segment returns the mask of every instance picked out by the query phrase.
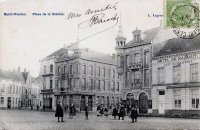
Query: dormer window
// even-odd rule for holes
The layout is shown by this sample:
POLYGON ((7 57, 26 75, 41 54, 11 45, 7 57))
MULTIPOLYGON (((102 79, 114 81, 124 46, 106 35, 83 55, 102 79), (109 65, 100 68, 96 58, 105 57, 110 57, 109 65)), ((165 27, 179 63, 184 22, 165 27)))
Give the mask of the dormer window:
POLYGON ((135 42, 139 42, 140 38, 140 35, 139 34, 135 34, 134 36, 134 40, 135 42))

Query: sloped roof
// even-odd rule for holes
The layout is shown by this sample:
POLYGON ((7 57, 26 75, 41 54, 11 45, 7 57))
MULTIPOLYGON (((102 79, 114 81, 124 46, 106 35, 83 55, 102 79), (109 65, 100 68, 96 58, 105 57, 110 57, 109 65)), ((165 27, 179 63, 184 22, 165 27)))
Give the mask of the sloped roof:
POLYGON ((144 39, 141 39, 143 40, 139 43, 136 43, 134 40, 134 39, 130 41, 125 45, 126 47, 137 46, 144 44, 151 43, 151 40, 153 40, 157 34, 160 28, 161 27, 155 27, 150 29, 149 29, 142 32, 141 35, 144 35, 144 39))
POLYGON ((111 64, 115 64, 115 59, 111 56, 108 54, 106 54, 99 52, 88 49, 88 51, 83 51, 81 52, 81 56, 79 56, 83 59, 92 60, 97 62, 101 62, 111 64))
POLYGON ((47 58, 51 57, 56 56, 64 52, 65 51, 67 51, 67 49, 63 47, 64 48, 61 48, 58 50, 47 56, 47 58))
POLYGON ((160 56, 179 53, 190 51, 200 50, 200 35, 196 37, 192 39, 187 39, 177 38, 173 38, 166 41, 162 43, 159 44, 163 44, 165 45, 160 48, 156 48, 159 49, 154 55, 155 56, 160 56))
POLYGON ((19 81, 25 82, 24 78, 22 74, 22 72, 14 71, 10 71, 0 70, 0 78, 7 79, 9 79, 19 81))

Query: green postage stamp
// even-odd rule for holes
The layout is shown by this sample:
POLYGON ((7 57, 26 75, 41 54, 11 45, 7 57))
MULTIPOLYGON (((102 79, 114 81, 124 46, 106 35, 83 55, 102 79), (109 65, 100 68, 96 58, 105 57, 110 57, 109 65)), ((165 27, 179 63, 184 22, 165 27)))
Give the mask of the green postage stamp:
POLYGON ((179 37, 188 39, 189 38, 193 38, 200 34, 200 22, 199 13, 200 15, 199 1, 195 0, 165 0, 164 8, 165 16, 165 27, 170 29, 174 29, 174 33, 179 37))

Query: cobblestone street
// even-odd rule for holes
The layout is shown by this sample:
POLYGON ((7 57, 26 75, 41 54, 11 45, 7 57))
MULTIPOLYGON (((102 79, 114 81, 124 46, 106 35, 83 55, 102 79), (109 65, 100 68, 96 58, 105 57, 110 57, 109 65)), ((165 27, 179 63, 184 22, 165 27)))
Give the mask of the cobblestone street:
POLYGON ((124 130, 128 129, 135 130, 137 129, 142 130, 152 129, 151 130, 157 129, 155 130, 162 129, 169 129, 184 130, 188 129, 195 130, 195 129, 200 130, 200 120, 198 119, 181 119, 173 118, 151 117, 139 117, 138 122, 136 123, 131 123, 131 119, 125 116, 125 120, 114 120, 111 115, 107 118, 103 117, 98 117, 93 113, 89 113, 89 120, 85 120, 84 113, 85 112, 79 113, 77 113, 77 117, 76 115, 73 119, 68 119, 68 113, 66 113, 64 118, 65 122, 57 122, 57 118, 54 117, 54 112, 41 112, 25 110, 0 110, 0 130, 6 129, 11 130, 66 130, 94 130, 92 129, 99 130, 124 130))

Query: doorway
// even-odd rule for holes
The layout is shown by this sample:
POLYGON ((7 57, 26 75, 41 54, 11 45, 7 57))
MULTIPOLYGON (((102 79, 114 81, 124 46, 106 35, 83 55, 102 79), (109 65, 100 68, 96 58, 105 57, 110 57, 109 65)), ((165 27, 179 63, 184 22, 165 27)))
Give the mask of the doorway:
POLYGON ((140 93, 139 98, 139 113, 147 113, 148 111, 148 97, 146 93, 145 92, 141 92, 143 93, 140 93))

